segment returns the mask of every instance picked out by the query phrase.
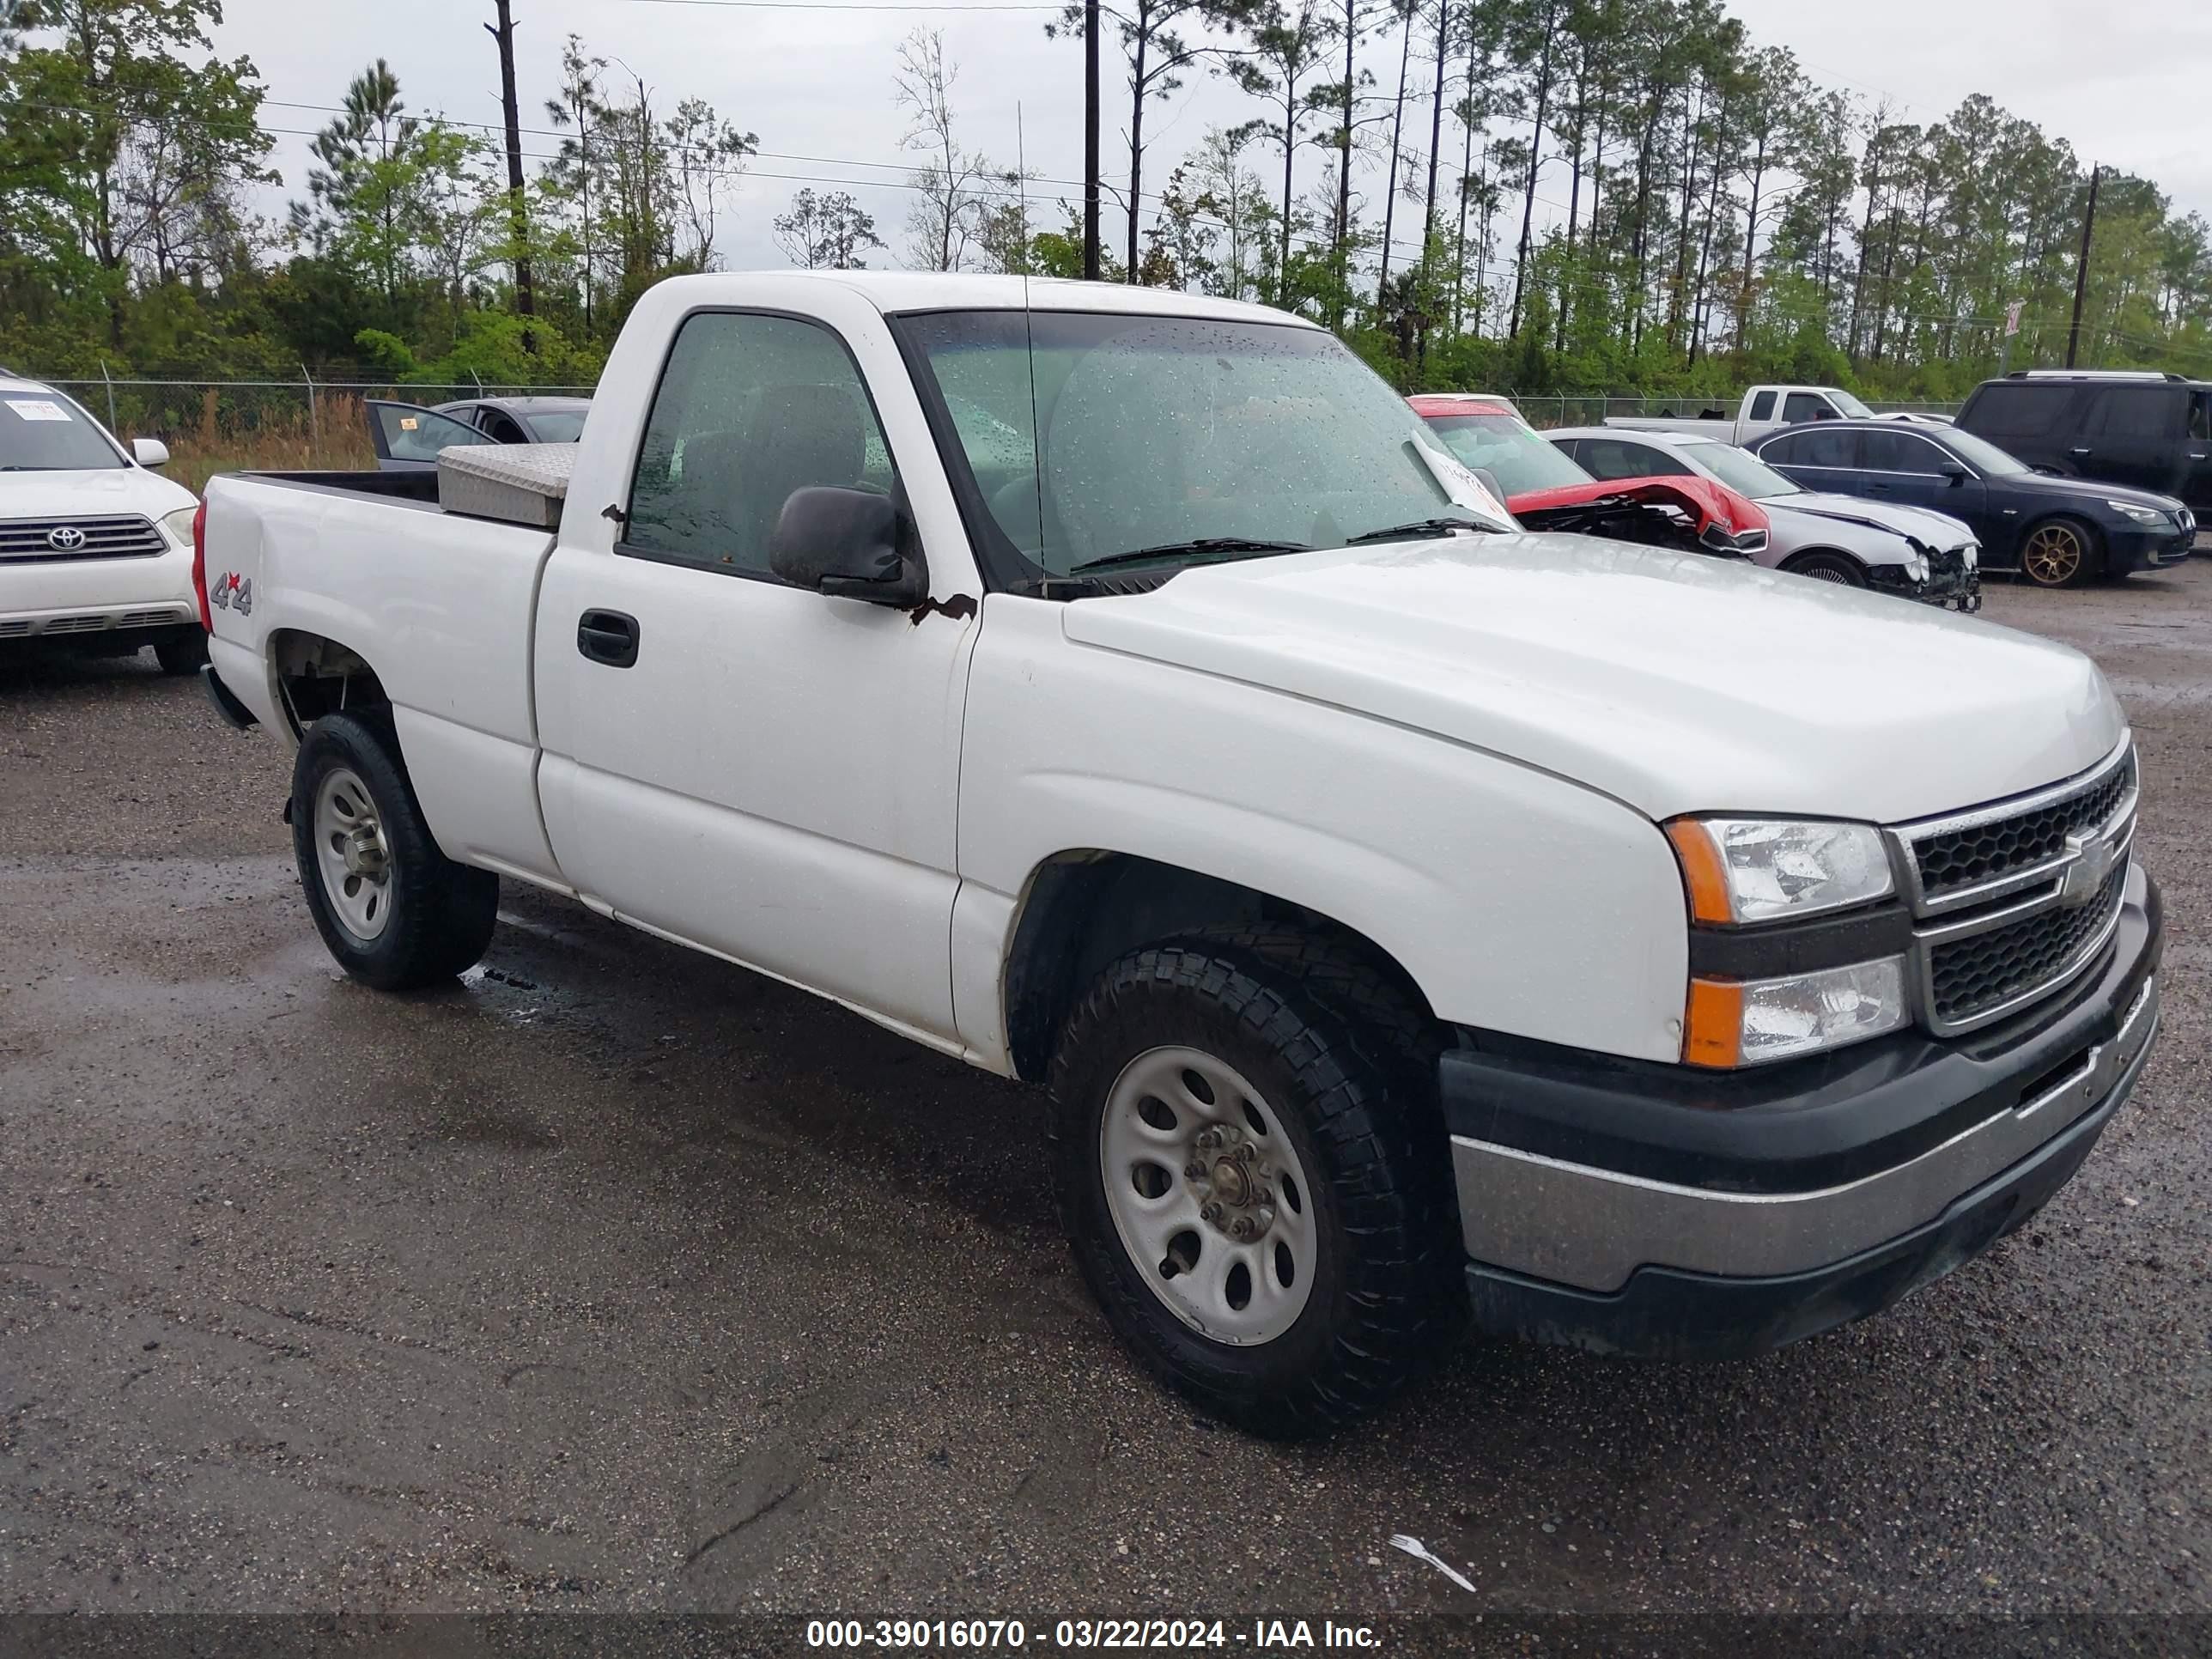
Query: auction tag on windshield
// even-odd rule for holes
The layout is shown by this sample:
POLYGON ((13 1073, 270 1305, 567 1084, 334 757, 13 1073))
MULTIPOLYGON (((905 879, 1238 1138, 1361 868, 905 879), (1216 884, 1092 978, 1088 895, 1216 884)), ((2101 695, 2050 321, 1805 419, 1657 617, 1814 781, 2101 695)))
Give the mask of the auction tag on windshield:
POLYGON ((19 400, 5 399, 7 406, 20 418, 27 421, 58 422, 70 422, 73 418, 67 410, 52 400, 19 400))
POLYGON ((419 427, 419 418, 412 416, 400 416, 398 424, 401 430, 410 432, 416 431, 419 427))

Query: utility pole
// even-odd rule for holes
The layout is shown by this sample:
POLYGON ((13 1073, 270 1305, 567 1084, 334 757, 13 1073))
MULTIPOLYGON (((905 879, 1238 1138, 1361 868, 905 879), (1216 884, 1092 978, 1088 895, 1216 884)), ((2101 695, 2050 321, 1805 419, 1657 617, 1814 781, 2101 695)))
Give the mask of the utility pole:
MULTIPOLYGON (((514 267, 518 311, 525 319, 535 316, 532 265, 527 255, 528 233, 514 52, 514 24, 510 11, 511 0, 494 0, 499 24, 483 26, 497 42, 501 63, 506 150, 510 200, 510 226, 515 248, 514 267)), ((526 331, 525 347, 534 350, 534 342, 526 331)))
POLYGON ((2067 349, 2065 368, 2075 368, 2085 298, 2100 167, 2093 166, 2089 185, 2077 271, 2076 285, 2067 349))
POLYGON ((1100 233, 1100 126, 1101 112, 1099 35, 1101 22, 1100 0, 1085 0, 1085 139, 1083 276, 1086 280, 1099 281, 1101 275, 1100 233))

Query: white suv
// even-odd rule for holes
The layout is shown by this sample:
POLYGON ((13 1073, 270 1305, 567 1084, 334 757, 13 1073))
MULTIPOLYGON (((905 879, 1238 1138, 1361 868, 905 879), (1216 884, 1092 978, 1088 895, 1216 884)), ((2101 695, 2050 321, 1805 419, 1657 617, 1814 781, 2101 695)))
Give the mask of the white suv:
POLYGON ((141 438, 127 451, 77 403, 52 387, 0 374, 0 642, 33 638, 116 654, 153 644, 166 672, 190 673, 205 659, 192 580, 191 521, 198 502, 191 492, 154 471, 169 459, 164 444, 141 438))

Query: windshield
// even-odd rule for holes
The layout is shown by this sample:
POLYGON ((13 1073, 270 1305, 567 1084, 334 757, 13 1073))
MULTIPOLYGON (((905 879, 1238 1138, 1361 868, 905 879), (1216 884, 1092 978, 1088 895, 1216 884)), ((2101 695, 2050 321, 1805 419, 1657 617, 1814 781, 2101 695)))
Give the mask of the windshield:
POLYGON ((1731 489, 1754 500, 1766 500, 1802 492, 1798 485, 1753 455, 1732 446, 1717 443, 1685 444, 1682 448, 1696 465, 1731 489))
POLYGON ((2003 450, 1979 437, 1954 427, 1942 433, 1943 441, 1955 454, 1973 466, 1984 476, 2012 476, 2029 471, 2028 467, 2003 450))
POLYGON ((1400 398, 1334 337, 1316 328, 1224 319, 1042 311, 994 310, 915 314, 898 320, 942 394, 964 465, 1004 544, 991 550, 1009 581, 1059 575, 1142 551, 1152 565, 1347 544, 1380 530, 1450 519, 1480 529, 1512 527, 1400 398))
POLYGON ((578 441, 585 422, 586 410, 538 410, 531 412, 528 418, 536 441, 543 443, 570 443, 578 441))
POLYGON ((58 392, 0 392, 0 471, 34 471, 117 469, 128 465, 82 407, 58 392))
POLYGON ((1831 395, 1837 407, 1848 417, 1861 419, 1875 418, 1874 411, 1866 404, 1849 392, 1839 389, 1833 389, 1831 395))
POLYGON ((1592 475, 1516 416, 1496 412, 1429 416, 1429 422, 1456 458, 1471 469, 1491 471, 1510 498, 1530 492, 1590 483, 1592 475))

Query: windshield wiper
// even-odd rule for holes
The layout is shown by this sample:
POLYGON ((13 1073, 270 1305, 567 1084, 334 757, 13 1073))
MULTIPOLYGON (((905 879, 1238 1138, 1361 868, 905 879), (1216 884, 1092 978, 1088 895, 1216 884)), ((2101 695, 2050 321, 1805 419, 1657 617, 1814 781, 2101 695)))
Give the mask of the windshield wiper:
POLYGON ((1069 574, 1080 574, 1120 566, 1155 561, 1187 555, 1283 552, 1308 550, 1308 544, 1294 541, 1260 539, 1235 537, 1212 537, 1149 547, 1096 558, 1073 566, 1069 574))
POLYGON ((1344 543, 1346 546, 1395 539, 1405 539, 1424 535, 1441 536, 1460 529, 1496 534, 1496 527, 1479 520, 1443 517, 1433 517, 1363 532, 1350 538, 1344 543))

